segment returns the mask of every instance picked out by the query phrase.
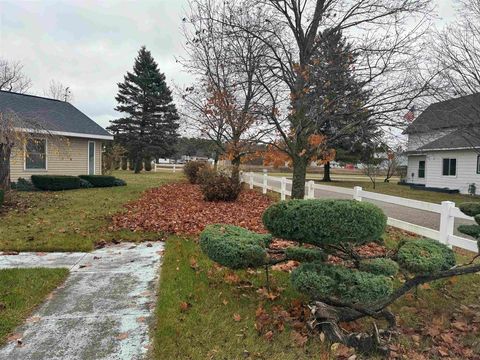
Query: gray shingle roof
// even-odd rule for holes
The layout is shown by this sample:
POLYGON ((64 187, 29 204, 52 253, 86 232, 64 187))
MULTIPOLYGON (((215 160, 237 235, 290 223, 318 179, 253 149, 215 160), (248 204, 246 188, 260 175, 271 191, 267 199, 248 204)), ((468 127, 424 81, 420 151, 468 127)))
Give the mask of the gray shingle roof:
POLYGON ((36 96, 10 92, 0 91, 0 112, 6 113, 13 112, 19 127, 27 127, 29 123, 36 123, 43 130, 80 134, 103 136, 111 136, 111 134, 71 104, 67 102, 36 96))
POLYGON ((419 148, 419 151, 427 150, 444 149, 451 149, 480 148, 480 128, 472 128, 466 129, 460 129, 448 134, 419 148))
POLYGON ((405 133, 409 134, 440 129, 463 127, 474 124, 480 125, 480 93, 469 95, 432 104, 420 114, 416 120, 409 125, 405 131, 405 133))

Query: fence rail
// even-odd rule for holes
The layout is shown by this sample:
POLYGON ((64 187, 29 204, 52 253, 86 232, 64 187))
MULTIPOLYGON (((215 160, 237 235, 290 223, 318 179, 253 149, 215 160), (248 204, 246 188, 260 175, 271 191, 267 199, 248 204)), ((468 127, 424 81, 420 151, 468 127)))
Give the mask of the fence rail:
MULTIPOLYGON (((341 194, 352 198, 358 201, 365 199, 374 200, 420 210, 436 213, 440 215, 440 225, 438 230, 411 223, 394 218, 388 217, 387 224, 391 226, 423 236, 434 239, 449 246, 455 246, 473 252, 478 252, 478 246, 476 241, 458 236, 454 235, 454 226, 455 218, 470 220, 474 220, 473 218, 464 214, 457 208, 453 202, 447 201, 437 204, 410 199, 377 193, 366 191, 357 185, 354 189, 317 184, 313 181, 306 182, 306 198, 315 199, 315 190, 321 190, 341 194)), ((252 190, 254 186, 262 188, 263 194, 269 190, 280 193, 281 199, 285 200, 287 196, 291 196, 291 191, 292 181, 284 177, 278 177, 270 176, 266 173, 261 174, 250 172, 248 173, 242 173, 242 181, 248 184, 252 190)))
POLYGON ((170 171, 174 173, 183 169, 184 165, 182 164, 159 164, 155 163, 154 166, 154 172, 161 171, 170 171))

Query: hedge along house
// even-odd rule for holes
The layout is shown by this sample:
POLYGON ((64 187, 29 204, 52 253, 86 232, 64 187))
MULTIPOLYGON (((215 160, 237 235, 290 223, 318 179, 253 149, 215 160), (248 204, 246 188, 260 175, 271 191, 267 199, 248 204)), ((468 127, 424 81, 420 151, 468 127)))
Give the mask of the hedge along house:
POLYGON ((23 144, 17 144, 13 149, 11 157, 10 172, 11 181, 16 181, 20 178, 28 178, 32 175, 48 174, 53 175, 64 175, 101 174, 102 168, 102 141, 113 140, 113 136, 99 125, 68 102, 36 96, 10 92, 0 91, 0 113, 12 115, 16 131, 30 133, 23 144), (28 126, 28 124, 36 124, 36 126, 28 126))
POLYGON ((474 94, 432 104, 419 115, 417 119, 408 126, 405 132, 408 136, 407 154, 408 158, 407 183, 433 188, 456 190, 464 194, 473 193, 480 194, 480 93, 474 94))

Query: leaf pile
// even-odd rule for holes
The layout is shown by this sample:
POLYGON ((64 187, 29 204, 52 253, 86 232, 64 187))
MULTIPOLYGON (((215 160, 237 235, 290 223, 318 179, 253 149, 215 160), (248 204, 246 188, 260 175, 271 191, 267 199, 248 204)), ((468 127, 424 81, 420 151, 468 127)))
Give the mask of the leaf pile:
POLYGON ((236 202, 204 202, 199 186, 185 183, 173 183, 146 191, 140 199, 125 205, 126 211, 116 215, 112 219, 110 230, 128 229, 132 231, 146 231, 176 234, 187 234, 194 235, 199 234, 208 224, 221 223, 230 224, 244 227, 252 231, 265 233, 261 218, 264 211, 273 202, 269 198, 253 190, 243 190, 236 202))

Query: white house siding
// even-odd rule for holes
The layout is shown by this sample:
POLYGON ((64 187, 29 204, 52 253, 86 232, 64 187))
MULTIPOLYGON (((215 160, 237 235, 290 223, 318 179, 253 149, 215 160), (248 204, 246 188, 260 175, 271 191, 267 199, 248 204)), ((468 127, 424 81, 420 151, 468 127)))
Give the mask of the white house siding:
POLYGON ((477 187, 477 194, 480 194, 480 174, 476 174, 477 162, 477 157, 478 153, 473 150, 453 150, 449 151, 442 151, 430 152, 427 154, 426 167, 426 186, 429 187, 457 189, 464 194, 468 194, 468 184, 475 183, 477 187), (456 176, 443 176, 443 158, 456 158, 456 176))
POLYGON ((425 185, 426 183, 426 179, 428 171, 428 162, 426 165, 425 174, 425 178, 419 178, 418 175, 419 161, 426 161, 426 156, 419 156, 411 155, 409 156, 408 157, 407 178, 407 182, 409 183, 425 185))
POLYGON ((46 175, 83 175, 88 173, 88 141, 95 141, 95 174, 101 174, 102 164, 102 141, 92 139, 68 137, 49 137, 47 140, 47 170, 24 170, 24 153, 23 149, 14 149, 11 159, 11 181, 17 181, 18 178, 24 178, 29 179, 31 175, 41 174, 46 175))
POLYGON ((435 130, 428 132, 421 133, 409 134, 408 138, 407 151, 414 151, 421 147, 426 145, 431 142, 436 140, 450 133, 456 129, 449 129, 447 130, 435 130))

